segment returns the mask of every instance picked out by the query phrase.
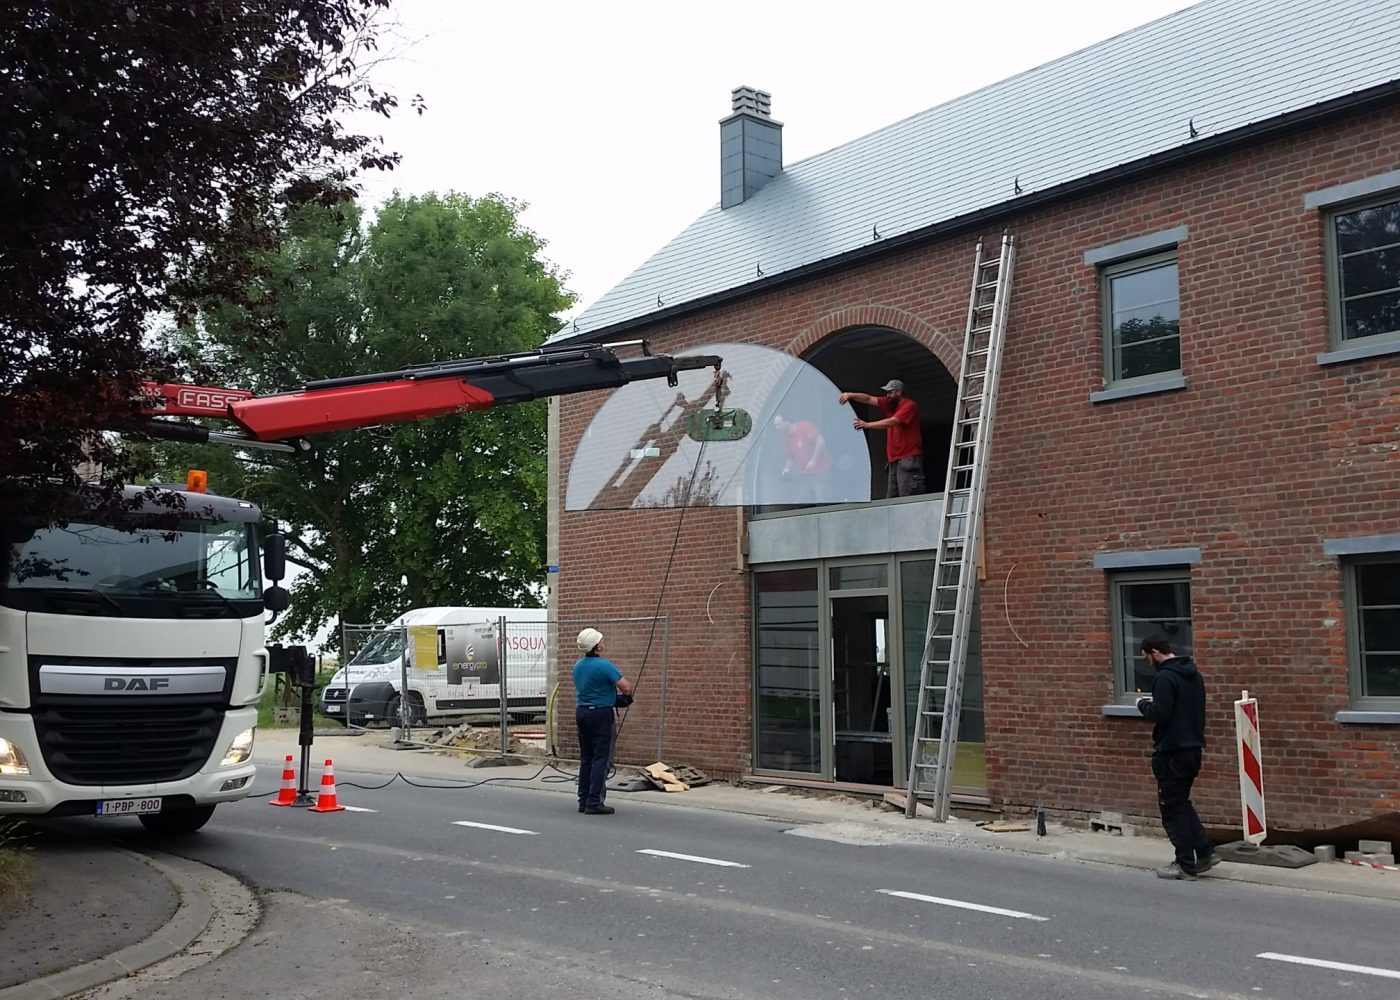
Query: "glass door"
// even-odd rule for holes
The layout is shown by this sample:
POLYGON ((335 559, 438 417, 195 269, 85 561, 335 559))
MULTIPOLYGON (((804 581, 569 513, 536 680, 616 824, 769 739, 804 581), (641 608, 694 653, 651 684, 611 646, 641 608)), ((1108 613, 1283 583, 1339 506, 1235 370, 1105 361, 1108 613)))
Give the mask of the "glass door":
POLYGON ((831 628, 833 720, 835 752, 833 777, 838 781, 865 784, 892 785, 894 781, 894 759, 892 738, 891 679, 888 596, 882 594, 856 596, 834 595, 829 599, 831 628))

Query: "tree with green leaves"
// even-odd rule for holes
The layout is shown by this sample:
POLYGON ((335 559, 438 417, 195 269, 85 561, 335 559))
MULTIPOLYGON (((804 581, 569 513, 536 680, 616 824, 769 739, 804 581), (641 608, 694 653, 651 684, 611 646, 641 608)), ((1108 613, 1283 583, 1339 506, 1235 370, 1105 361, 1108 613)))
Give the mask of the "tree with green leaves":
MULTIPOLYGON (((15 507, 48 516, 77 480, 84 459, 101 465, 108 498, 136 471, 131 454, 99 430, 140 431, 137 384, 199 363, 155 350, 148 335, 152 319, 174 311, 189 316, 207 303, 239 299, 248 284, 251 258, 275 243, 279 216, 289 205, 335 203, 351 196, 357 171, 392 168, 398 157, 380 150, 378 139, 343 127, 345 116, 362 110, 387 116, 397 103, 366 80, 388 0, 12 0, 0 5, 0 304, 0 477, 16 488, 0 490, 0 514, 15 507)), ((270 322, 247 332, 274 343, 278 331, 270 322)))
MULTIPOLYGON (((166 475, 180 480, 192 462, 210 471, 211 488, 256 501, 288 535, 289 560, 305 572, 293 584, 293 605, 281 633, 309 637, 328 621, 381 622, 411 607, 534 605, 544 556, 547 403, 538 401, 494 410, 316 437, 310 454, 233 453, 226 448, 161 445, 156 450, 166 475)), ((521 204, 496 197, 474 198, 454 194, 391 198, 367 225, 356 206, 302 208, 291 216, 278 249, 261 260, 256 292, 284 330, 275 350, 248 350, 249 307, 233 302, 171 335, 179 348, 200 350, 222 384, 270 394, 318 379, 400 369, 409 365, 533 349, 559 326, 555 316, 572 302, 557 271, 541 257, 543 242, 519 223, 521 204)))

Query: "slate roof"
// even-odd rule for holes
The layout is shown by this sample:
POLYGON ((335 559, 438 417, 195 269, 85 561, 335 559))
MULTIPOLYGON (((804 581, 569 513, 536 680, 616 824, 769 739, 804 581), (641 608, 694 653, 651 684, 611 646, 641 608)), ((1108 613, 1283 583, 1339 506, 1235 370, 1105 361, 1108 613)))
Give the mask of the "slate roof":
POLYGON ((551 339, 596 338, 618 327, 661 318, 820 264, 931 230, 1143 161, 1380 87, 1400 83, 1400 0, 1209 0, 926 111, 790 166, 744 203, 721 212, 718 203, 551 339))

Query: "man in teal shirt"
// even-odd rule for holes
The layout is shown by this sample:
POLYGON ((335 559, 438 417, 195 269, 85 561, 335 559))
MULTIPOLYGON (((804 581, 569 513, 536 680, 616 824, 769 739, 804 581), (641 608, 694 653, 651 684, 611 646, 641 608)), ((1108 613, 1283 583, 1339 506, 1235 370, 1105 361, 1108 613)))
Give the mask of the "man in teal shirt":
POLYGON ((579 812, 591 815, 612 815, 616 810, 605 804, 606 778, 610 765, 616 693, 631 694, 632 686, 613 663, 604 657, 602 651, 603 635, 592 627, 581 630, 576 639, 582 656, 575 664, 572 671, 576 692, 576 720, 580 753, 580 765, 578 790, 579 812))

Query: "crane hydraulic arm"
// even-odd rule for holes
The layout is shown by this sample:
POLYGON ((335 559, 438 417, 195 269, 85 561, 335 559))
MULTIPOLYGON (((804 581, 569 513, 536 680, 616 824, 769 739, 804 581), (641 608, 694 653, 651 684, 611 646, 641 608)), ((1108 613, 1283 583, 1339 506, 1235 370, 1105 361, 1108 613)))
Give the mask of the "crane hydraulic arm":
POLYGON ((293 452, 308 447, 302 439, 310 435, 423 419, 446 414, 486 410, 496 406, 625 385, 634 381, 664 378, 674 387, 680 371, 713 367, 718 373, 723 359, 714 355, 672 356, 652 354, 646 341, 573 345, 484 358, 470 358, 413 366, 395 371, 312 381, 290 392, 258 396, 246 390, 174 384, 144 383, 145 409, 152 417, 146 428, 154 438, 195 442, 215 442, 293 452), (226 433, 183 420, 161 418, 212 418, 230 421, 237 429, 226 433), (619 358, 617 348, 640 347, 639 357, 619 358))

